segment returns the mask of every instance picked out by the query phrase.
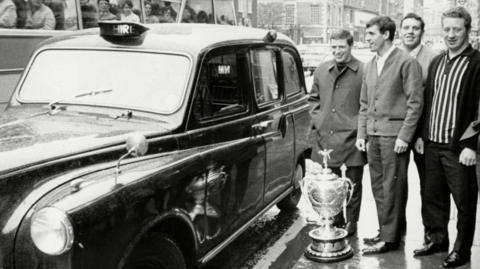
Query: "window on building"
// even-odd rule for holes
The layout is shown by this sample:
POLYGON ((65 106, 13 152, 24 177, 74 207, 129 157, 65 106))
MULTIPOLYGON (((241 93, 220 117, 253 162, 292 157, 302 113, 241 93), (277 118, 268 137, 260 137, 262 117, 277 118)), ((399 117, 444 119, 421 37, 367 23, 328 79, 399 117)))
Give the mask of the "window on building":
POLYGON ((311 23, 314 24, 321 24, 320 6, 318 5, 311 5, 311 23))
MULTIPOLYGON (((177 14, 179 14, 180 9, 181 5, 181 1, 174 1, 152 0, 144 0, 145 14, 145 21, 147 24, 160 23, 171 23, 177 21, 177 14)), ((104 0, 98 0, 101 1, 106 1, 104 0)))
POLYGON ((295 24, 295 5, 291 4, 287 4, 286 6, 285 4, 285 24, 287 25, 291 25, 295 24))
POLYGON ((190 23, 210 23, 214 20, 213 15, 213 7, 211 1, 197 0, 187 0, 185 7, 182 14, 182 18, 181 22, 190 23))
MULTIPOLYGON (((77 13, 75 0, 27 0, 13 0, 15 8, 6 9, 3 15, 4 19, 1 24, 0 28, 34 29, 51 30, 75 30, 80 28, 77 22, 77 13)), ((86 2, 87 4, 89 0, 81 0, 86 2)))
POLYGON ((224 24, 235 25, 235 8, 234 10, 233 2, 229 0, 215 0, 214 2, 216 21, 217 24, 224 24))

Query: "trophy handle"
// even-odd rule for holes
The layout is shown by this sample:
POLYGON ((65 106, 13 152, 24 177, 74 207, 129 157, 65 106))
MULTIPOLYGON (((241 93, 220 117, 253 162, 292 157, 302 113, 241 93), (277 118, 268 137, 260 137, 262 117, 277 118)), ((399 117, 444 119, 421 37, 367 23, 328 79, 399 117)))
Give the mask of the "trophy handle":
POLYGON ((346 177, 342 178, 345 180, 346 185, 348 185, 347 187, 350 189, 347 201, 346 202, 347 205, 350 201, 353 195, 354 187, 354 185, 350 179, 346 177))

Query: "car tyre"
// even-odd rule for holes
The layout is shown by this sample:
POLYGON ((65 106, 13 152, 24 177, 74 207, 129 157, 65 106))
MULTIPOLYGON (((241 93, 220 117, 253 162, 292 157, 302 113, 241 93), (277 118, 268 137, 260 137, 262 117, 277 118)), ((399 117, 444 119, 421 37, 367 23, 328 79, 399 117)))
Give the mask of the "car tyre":
POLYGON ((126 264, 125 269, 185 269, 187 268, 185 260, 181 251, 177 244, 172 240, 164 235, 154 234, 155 235, 150 235, 141 241, 131 254, 126 264))
POLYGON ((301 189, 300 187, 303 179, 304 173, 304 169, 303 167, 299 162, 296 166, 295 170, 294 179, 294 187, 295 189, 288 195, 280 201, 277 205, 278 208, 283 211, 289 211, 294 210, 296 209, 302 194, 301 189))

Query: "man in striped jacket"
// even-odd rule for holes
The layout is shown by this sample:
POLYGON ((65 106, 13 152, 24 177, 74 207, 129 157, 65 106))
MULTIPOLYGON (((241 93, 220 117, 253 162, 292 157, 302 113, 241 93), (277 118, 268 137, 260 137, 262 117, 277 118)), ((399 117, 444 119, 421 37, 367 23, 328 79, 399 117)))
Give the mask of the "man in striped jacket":
POLYGON ((442 17, 442 24, 445 42, 448 49, 434 58, 430 66, 424 94, 425 104, 421 124, 424 147, 426 173, 425 184, 425 213, 424 224, 428 232, 426 241, 423 247, 415 251, 416 255, 427 255, 448 250, 449 245, 448 226, 450 207, 450 192, 458 209, 457 222, 457 236, 453 249, 441 265, 446 268, 461 266, 469 261, 475 226, 477 195, 477 189, 474 165, 476 161, 475 149, 477 140, 476 136, 460 141, 460 138, 467 128, 476 118, 476 109, 478 105, 480 78, 480 53, 472 48, 469 43, 468 38, 471 27, 471 16, 464 8, 456 7, 444 13, 442 17))

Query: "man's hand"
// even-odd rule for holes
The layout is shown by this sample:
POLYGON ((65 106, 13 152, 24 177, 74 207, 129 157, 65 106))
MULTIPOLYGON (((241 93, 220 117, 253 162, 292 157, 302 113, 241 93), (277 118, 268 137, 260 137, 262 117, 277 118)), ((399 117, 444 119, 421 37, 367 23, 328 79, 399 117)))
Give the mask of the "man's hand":
POLYGON ((407 150, 408 146, 408 143, 398 138, 397 138, 395 142, 394 151, 395 152, 398 154, 403 153, 407 150))
POLYGON ((357 139, 356 143, 355 144, 356 148, 360 151, 365 152, 366 150, 365 139, 357 139))
POLYGON ((469 148, 464 148, 460 154, 459 158, 459 162, 464 165, 467 166, 471 166, 476 164, 476 152, 469 148))
POLYGON ((418 153, 423 155, 424 153, 424 143, 422 138, 418 138, 415 143, 414 146, 415 151, 418 153))

